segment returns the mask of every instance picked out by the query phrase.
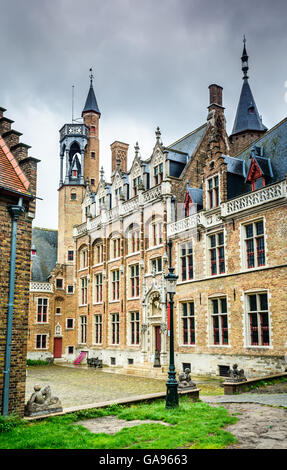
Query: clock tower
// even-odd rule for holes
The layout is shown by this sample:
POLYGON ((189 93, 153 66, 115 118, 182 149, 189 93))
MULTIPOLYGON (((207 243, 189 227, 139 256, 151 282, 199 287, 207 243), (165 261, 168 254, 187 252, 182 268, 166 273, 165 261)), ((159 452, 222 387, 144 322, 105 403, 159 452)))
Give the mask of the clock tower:
POLYGON ((97 189, 99 178, 99 124, 100 112, 97 103, 93 87, 93 76, 91 72, 90 79, 90 87, 84 108, 82 112, 83 123, 74 122, 63 125, 60 131, 60 173, 58 207, 58 263, 63 264, 72 264, 76 256, 71 254, 74 245, 73 238, 73 226, 82 222, 82 203, 85 195, 87 182, 92 191, 97 189))

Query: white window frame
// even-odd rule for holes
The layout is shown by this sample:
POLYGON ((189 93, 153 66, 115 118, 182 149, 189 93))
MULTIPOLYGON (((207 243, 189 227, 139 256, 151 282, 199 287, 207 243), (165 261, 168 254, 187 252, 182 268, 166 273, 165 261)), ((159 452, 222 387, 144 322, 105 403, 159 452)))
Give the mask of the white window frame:
POLYGON ((227 295, 219 295, 213 296, 208 298, 210 326, 209 345, 211 347, 230 347, 230 334, 229 319, 228 308, 229 308, 227 295), (226 316, 227 324, 227 332, 228 342, 226 343, 223 342, 223 326, 221 321, 223 316, 226 316), (215 343, 214 336, 214 320, 213 322, 214 317, 218 318, 219 343, 215 343), (216 313, 213 312, 213 301, 218 301, 218 312, 216 313), (222 305, 221 300, 225 298, 226 306, 226 312, 222 312, 222 305))
POLYGON ((245 321, 245 348, 260 349, 272 349, 272 316, 270 308, 270 296, 268 290, 262 289, 263 290, 248 291, 244 293, 244 299, 245 321), (260 312, 264 313, 267 312, 268 316, 268 327, 269 345, 262 345, 262 336, 261 325, 258 321, 258 345, 252 344, 251 337, 250 318, 249 314, 252 312, 257 314, 257 322, 260 317, 260 312), (263 294, 267 296, 267 304, 268 310, 261 310, 251 311, 249 307, 249 297, 256 294, 256 302, 258 307, 258 297, 263 294))
MULTIPOLYGON (((48 324, 49 322, 49 316, 48 318, 49 312, 49 298, 45 297, 37 297, 37 306, 36 319, 36 323, 39 324, 48 324), (46 321, 38 320, 39 311, 39 307, 44 308, 42 307, 46 307, 46 313, 45 311, 46 317, 46 321), (39 303, 40 299, 43 303, 43 301, 47 301, 47 304, 45 305, 42 304, 40 307, 39 303)), ((40 313, 41 317, 42 319, 43 317, 43 311, 40 313)))
POLYGON ((241 249, 242 257, 242 266, 243 270, 252 271, 252 270, 261 269, 267 267, 267 257, 266 234, 266 226, 264 218, 257 219, 248 221, 241 224, 241 233, 242 251, 241 249), (248 267, 247 248, 247 240, 253 239, 254 267, 248 267), (265 263, 261 265, 258 264, 258 258, 257 239, 263 238, 264 242, 264 253, 265 263), (263 224, 263 234, 257 235, 255 231, 256 231, 256 224, 262 222, 263 224), (246 237, 246 227, 253 224, 253 237, 246 237))

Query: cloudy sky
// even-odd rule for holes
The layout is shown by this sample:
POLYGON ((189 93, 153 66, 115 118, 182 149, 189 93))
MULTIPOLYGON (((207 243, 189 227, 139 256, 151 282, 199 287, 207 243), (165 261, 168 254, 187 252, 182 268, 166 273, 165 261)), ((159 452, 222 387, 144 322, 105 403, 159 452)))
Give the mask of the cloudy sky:
POLYGON ((59 129, 72 119, 72 88, 74 84, 74 116, 80 118, 89 87, 89 68, 94 67, 94 88, 101 113, 100 128, 100 165, 104 165, 106 176, 110 176, 110 145, 115 139, 129 143, 129 163, 133 158, 135 141, 139 142, 142 158, 149 158, 155 141, 155 128, 160 125, 164 145, 168 145, 205 122, 208 102, 208 85, 215 82, 223 87, 228 132, 231 131, 242 83, 241 60, 243 33, 247 39, 250 85, 264 124, 270 128, 287 115, 287 63, 286 59, 287 41, 286 25, 287 1, 239 0, 11 0, 0 0, 0 56, 1 68, 0 105, 7 109, 6 116, 14 120, 14 128, 23 133, 21 140, 31 146, 30 155, 40 159, 38 178, 38 196, 44 200, 38 202, 35 226, 57 229, 57 208, 59 173, 59 129))

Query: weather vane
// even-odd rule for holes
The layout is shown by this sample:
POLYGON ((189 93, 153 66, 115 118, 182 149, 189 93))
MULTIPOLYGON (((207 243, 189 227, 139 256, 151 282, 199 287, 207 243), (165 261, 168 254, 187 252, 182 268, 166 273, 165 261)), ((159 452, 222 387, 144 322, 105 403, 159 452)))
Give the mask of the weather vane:
POLYGON ((92 68, 88 69, 90 70, 90 78, 91 84, 92 86, 93 78, 94 78, 93 73, 93 69, 92 68))

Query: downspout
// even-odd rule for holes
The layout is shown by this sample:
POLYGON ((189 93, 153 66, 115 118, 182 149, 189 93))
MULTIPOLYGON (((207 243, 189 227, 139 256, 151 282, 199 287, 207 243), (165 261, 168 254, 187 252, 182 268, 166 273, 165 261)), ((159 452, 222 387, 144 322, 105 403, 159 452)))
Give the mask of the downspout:
POLYGON ((11 356, 12 328, 13 321, 14 299, 15 277, 16 254, 17 232, 17 224, 19 216, 24 212, 24 208, 22 206, 22 198, 19 198, 18 205, 8 207, 12 220, 11 243, 10 274, 9 283, 8 317, 7 318, 7 331, 6 342, 5 355, 4 378, 3 403, 3 407, 2 412, 3 416, 8 416, 9 402, 10 374, 11 356))

